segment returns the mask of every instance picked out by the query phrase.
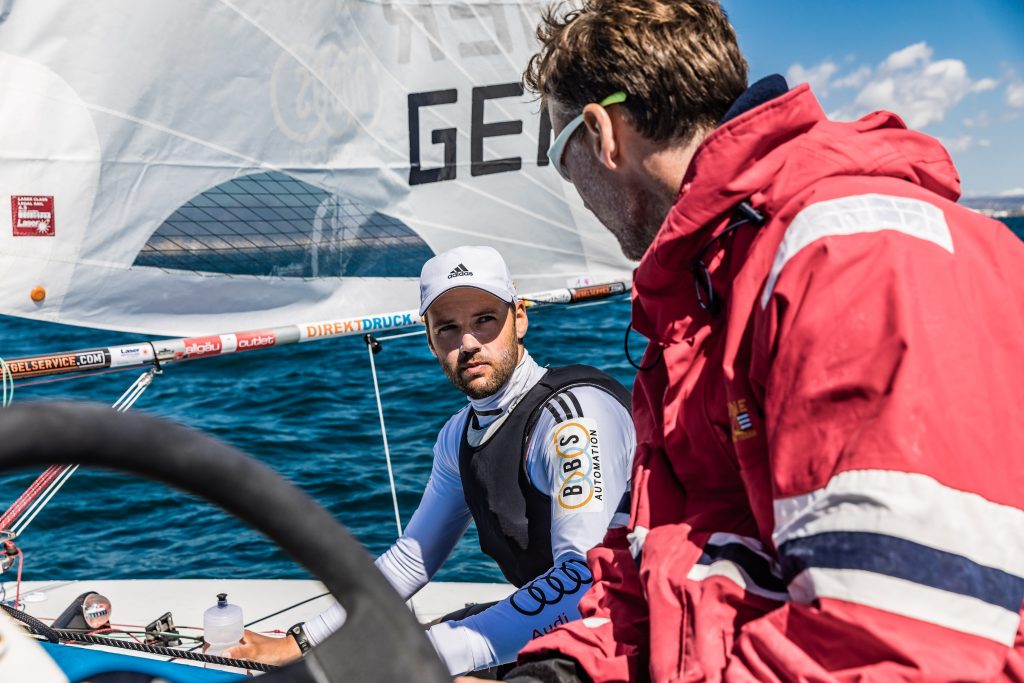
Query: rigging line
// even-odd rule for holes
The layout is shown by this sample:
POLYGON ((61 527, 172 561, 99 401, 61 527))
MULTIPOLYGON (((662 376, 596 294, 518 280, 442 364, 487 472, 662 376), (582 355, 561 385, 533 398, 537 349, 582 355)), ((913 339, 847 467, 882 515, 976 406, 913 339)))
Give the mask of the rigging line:
POLYGON ((58 465, 47 467, 8 508, 0 518, 0 531, 9 532, 9 527, 31 507, 38 497, 59 475, 63 468, 58 465))
POLYGON ((372 336, 368 334, 365 337, 371 368, 377 407, 383 441, 386 462, 392 499, 398 536, 402 535, 402 528, 391 459, 384 418, 374 357, 373 345, 371 344, 372 336))
POLYGON ((615 297, 608 297, 608 298, 596 301, 571 303, 567 305, 573 308, 577 308, 610 304, 613 303, 621 303, 629 300, 625 299, 621 300, 615 297))
POLYGON ((53 465, 46 468, 28 487, 0 518, 0 529, 5 529, 23 513, 45 488, 55 480, 65 467, 61 465, 53 465))
POLYGON ((10 531, 13 535, 12 538, 17 538, 34 519, 38 514, 60 489, 78 468, 77 464, 66 467, 39 499, 36 504, 32 506, 32 510, 31 514, 27 516, 23 514, 22 518, 18 520, 10 531))
MULTIPOLYGON (((273 617, 310 602, 323 597, 331 597, 331 592, 325 592, 305 599, 274 612, 244 624, 246 628, 265 620, 273 617)), ((184 651, 191 652, 203 646, 204 642, 203 641, 184 651)), ((185 626, 176 626, 179 628, 201 630, 199 627, 185 626)), ((171 657, 164 661, 172 662, 179 657, 171 657)))
MULTIPOLYGON (((79 465, 67 465, 55 479, 45 485, 41 490, 42 496, 37 492, 27 510, 17 513, 21 518, 16 521, 10 530, 11 539, 16 538, 21 535, 28 526, 77 470, 79 465)), ((125 392, 115 402, 112 407, 118 412, 125 412, 133 406, 141 395, 150 385, 154 376, 160 372, 157 368, 153 367, 145 370, 125 392)), ((39 482, 49 475, 50 468, 35 481, 39 482)))
MULTIPOLYGON (((19 381, 17 386, 24 387, 42 385, 57 382, 78 379, 82 379, 133 370, 135 367, 128 366, 120 368, 110 369, 94 372, 81 373, 64 375, 47 379, 34 381, 19 381)), ((84 324, 68 321, 64 324, 84 324)))
POLYGON ((426 333, 426 329, 417 330, 417 331, 381 337, 377 337, 378 341, 384 341, 397 339, 406 337, 417 336, 422 335, 426 333))
MULTIPOLYGON (((380 393, 374 357, 375 350, 380 351, 380 346, 377 340, 370 334, 364 335, 370 362, 378 413, 383 441, 388 476, 395 516, 398 537, 402 536, 403 531, 400 517, 397 494, 385 425, 380 393)), ((412 598, 410 597, 407 603, 414 616, 418 619, 418 615, 412 598)))
POLYGON ((117 412, 123 412, 130 408, 152 380, 152 372, 148 370, 140 375, 135 381, 112 406, 117 412))
POLYGON ((7 362, 0 356, 0 368, 2 368, 2 407, 6 408, 12 403, 15 389, 13 374, 7 362))
POLYGON ((254 19, 232 4, 231 0, 219 0, 219 2, 232 10, 239 16, 265 35, 268 39, 276 44, 309 72, 335 99, 349 114, 358 127, 362 129, 370 138, 399 158, 403 158, 401 152, 391 147, 386 141, 379 138, 357 117, 355 113, 347 104, 340 94, 305 61, 287 45, 254 19))
POLYGON ((330 597, 331 593, 328 591, 305 599, 290 605, 270 614, 264 616, 244 624, 245 627, 249 627, 295 608, 313 601, 322 597, 330 597))

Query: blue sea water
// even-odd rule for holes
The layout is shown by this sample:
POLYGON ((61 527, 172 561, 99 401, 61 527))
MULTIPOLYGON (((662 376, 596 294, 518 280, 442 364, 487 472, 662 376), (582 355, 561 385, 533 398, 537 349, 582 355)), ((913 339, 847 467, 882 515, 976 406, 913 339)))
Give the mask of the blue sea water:
MULTIPOLYGON (((169 366, 135 407, 216 435, 268 464, 320 502, 375 554, 387 548, 396 535, 367 350, 359 338, 344 338, 169 366)), ((265 538, 205 502, 155 483, 108 472, 79 470, 18 541, 25 555, 25 580, 105 578, 298 578, 308 575, 265 538)), ((448 384, 421 336, 388 341, 376 358, 403 522, 411 516, 429 474, 434 436, 449 415, 463 406, 465 398, 448 384)), ((623 356, 622 336, 629 318, 629 302, 623 298, 601 305, 534 310, 526 344, 539 363, 557 365, 581 361, 600 366, 630 387, 634 372, 623 356)), ((139 336, 5 318, 0 319, 0 356, 11 358, 35 353, 89 348, 141 340, 139 336)), ((137 376, 135 370, 18 388, 16 402, 45 398, 82 399, 112 403, 137 376)), ((501 581, 497 567, 480 553, 472 527, 439 573, 439 580, 501 581)), ((0 510, 16 499, 38 472, 0 476, 0 510)), ((1004 221, 1024 239, 1024 217, 1004 221)), ((634 337, 634 355, 642 349, 643 338, 634 337)))
POLYGON ((1002 219, 1019 238, 1024 239, 1024 216, 1006 218, 1002 219))
MULTIPOLYGON (((359 337, 351 337, 169 365, 134 407, 138 410, 165 417, 215 435, 268 464, 323 505, 376 555, 386 549, 397 535, 367 349, 359 337)), ((300 578, 308 575, 267 539, 203 501, 156 483, 109 472, 79 470, 18 540, 25 556, 24 580, 84 578, 300 578)), ((440 427, 467 399, 450 385, 420 336, 385 341, 383 351, 375 356, 403 524, 410 518, 429 475, 433 442, 440 427)), ((585 362, 602 367, 629 386, 634 372, 624 358, 622 340, 629 317, 628 297, 595 305, 535 309, 531 315, 526 345, 538 363, 556 365, 585 362)), ((0 356, 8 359, 36 353, 91 348, 142 340, 141 336, 5 318, 0 319, 0 356)), ((15 403, 44 398, 80 399, 113 403, 140 372, 135 370, 17 388, 15 403)), ((503 579, 494 564, 481 555, 472 526, 436 578, 443 580, 489 581, 503 579)), ((39 471, 0 476, 0 510, 5 509, 31 482, 39 471)), ((632 353, 642 352, 644 338, 634 335, 632 353)))

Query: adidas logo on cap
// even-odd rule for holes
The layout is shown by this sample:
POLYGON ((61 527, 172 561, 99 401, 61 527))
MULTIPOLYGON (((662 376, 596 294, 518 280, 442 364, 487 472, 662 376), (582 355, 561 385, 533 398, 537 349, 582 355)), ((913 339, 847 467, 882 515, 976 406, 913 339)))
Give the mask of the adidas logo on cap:
POLYGON ((514 303, 517 299, 515 290, 507 265, 497 251, 493 247, 468 245, 451 249, 428 260, 421 269, 420 282, 420 315, 424 315, 434 301, 449 290, 462 287, 472 287, 490 294, 507 303, 514 303), (466 263, 471 264, 472 270, 466 267, 466 263))
POLYGON ((448 279, 452 279, 457 277, 466 276, 473 276, 473 273, 466 268, 464 264, 461 263, 453 269, 448 275, 448 279))

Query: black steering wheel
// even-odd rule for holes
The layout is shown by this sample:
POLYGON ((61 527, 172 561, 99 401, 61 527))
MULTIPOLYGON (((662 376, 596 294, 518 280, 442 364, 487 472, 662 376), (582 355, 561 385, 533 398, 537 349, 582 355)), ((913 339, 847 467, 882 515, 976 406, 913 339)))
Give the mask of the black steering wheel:
POLYGON ((28 403, 0 411, 0 472, 65 463, 111 469, 155 479, 201 497, 217 505, 270 538, 325 585, 347 611, 346 625, 301 659, 263 677, 267 683, 286 682, 305 683, 383 681, 451 682, 451 678, 424 634, 424 630, 376 568, 362 545, 322 507, 266 466, 218 440, 188 428, 141 413, 118 413, 101 404, 69 402, 28 403))

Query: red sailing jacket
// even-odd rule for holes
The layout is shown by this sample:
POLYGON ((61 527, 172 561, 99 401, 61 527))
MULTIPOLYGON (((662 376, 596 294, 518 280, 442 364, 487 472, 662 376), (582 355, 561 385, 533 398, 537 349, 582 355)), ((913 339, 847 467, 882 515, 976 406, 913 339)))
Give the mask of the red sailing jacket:
POLYGON ((1019 680, 1024 667, 1020 612, 1024 580, 1024 245, 1003 225, 957 205, 959 179, 946 151, 933 138, 911 131, 892 113, 878 112, 850 124, 829 121, 805 85, 733 118, 706 138, 688 169, 678 199, 635 275, 633 325, 651 340, 632 398, 638 438, 630 526, 615 530, 588 556, 596 583, 580 604, 583 618, 527 645, 519 661, 566 655, 578 661, 593 681, 732 681, 1019 680), (694 288, 694 257, 734 219, 744 200, 768 218, 763 228, 743 224, 708 248, 704 256, 722 312, 715 317, 699 308, 694 288))

